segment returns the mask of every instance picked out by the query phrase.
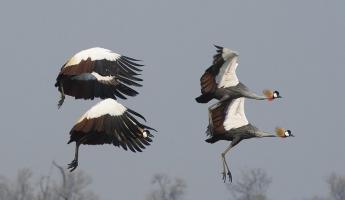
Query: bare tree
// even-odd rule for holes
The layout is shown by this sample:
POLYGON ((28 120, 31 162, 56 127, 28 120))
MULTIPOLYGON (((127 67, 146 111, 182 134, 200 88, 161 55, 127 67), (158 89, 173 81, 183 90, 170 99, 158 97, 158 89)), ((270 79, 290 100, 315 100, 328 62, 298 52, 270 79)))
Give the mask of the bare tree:
POLYGON ((305 199, 308 200, 331 200, 329 198, 319 197, 320 196, 315 196, 309 199, 305 199))
POLYGON ((337 174, 333 173, 326 179, 329 189, 329 193, 327 197, 314 196, 314 197, 308 199, 313 200, 345 200, 345 176, 341 176, 337 174))
POLYGON ((345 200, 345 176, 341 176, 334 173, 330 175, 327 181, 329 185, 330 193, 331 198, 335 200, 345 200))
POLYGON ((12 182, 4 177, 0 177, 0 200, 96 200, 100 199, 91 191, 87 190, 87 186, 92 182, 90 177, 81 171, 71 173, 60 166, 53 162, 53 165, 58 169, 61 176, 61 181, 53 181, 51 176, 43 176, 39 179, 38 184, 34 184, 31 179, 32 179, 32 172, 28 169, 19 170, 16 180, 12 182))
POLYGON ((233 199, 238 200, 265 200, 267 199, 266 192, 271 182, 271 180, 267 175, 265 171, 261 169, 251 169, 253 170, 243 171, 242 173, 242 177, 236 183, 228 184, 227 185, 228 190, 230 191, 233 197, 233 199))
POLYGON ((1 177, 0 180, 0 200, 33 200, 34 198, 34 188, 31 183, 32 173, 29 169, 21 169, 23 170, 19 170, 15 182, 12 182, 5 178, 6 177, 1 177))
POLYGON ((9 198, 6 198, 9 196, 10 190, 10 186, 8 184, 9 181, 4 177, 0 176, 0 200, 4 200, 9 198))
POLYGON ((178 200, 182 199, 185 193, 187 185, 186 185, 185 181, 179 178, 175 178, 173 182, 167 175, 163 174, 157 174, 155 175, 154 175, 151 183, 157 186, 157 188, 153 190, 148 194, 147 199, 148 200, 178 200))
POLYGON ((58 200, 58 198, 56 198, 55 192, 54 192, 50 183, 51 183, 50 181, 51 177, 49 176, 42 176, 39 181, 39 189, 37 193, 36 198, 38 200, 58 200))
POLYGON ((51 181, 51 176, 41 177, 40 182, 40 191, 37 196, 37 200, 93 200, 97 200, 98 198, 93 192, 86 189, 88 185, 92 182, 91 177, 87 175, 83 172, 79 171, 71 173, 65 169, 61 166, 54 162, 53 161, 53 165, 58 169, 61 179, 60 181, 51 181))

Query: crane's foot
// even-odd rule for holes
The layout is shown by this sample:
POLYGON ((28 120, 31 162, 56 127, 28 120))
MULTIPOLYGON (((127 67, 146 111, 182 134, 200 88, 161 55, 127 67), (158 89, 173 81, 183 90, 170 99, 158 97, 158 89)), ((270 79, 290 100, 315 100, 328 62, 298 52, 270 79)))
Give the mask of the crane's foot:
POLYGON ((220 174, 222 174, 222 179, 224 182, 225 183, 228 177, 230 183, 232 183, 232 175, 230 171, 226 172, 224 171, 220 174))
POLYGON ((227 174, 228 176, 230 184, 231 182, 232 184, 232 176, 230 171, 229 170, 227 174))
POLYGON ((78 164, 78 160, 74 159, 69 165, 68 163, 68 170, 69 168, 71 173, 73 171, 77 168, 78 164))
POLYGON ((58 102, 58 110, 62 105, 64 101, 65 97, 66 96, 61 96, 61 98, 58 102))
POLYGON ((225 184, 226 180, 226 172, 224 171, 220 174, 222 174, 222 178, 225 184))

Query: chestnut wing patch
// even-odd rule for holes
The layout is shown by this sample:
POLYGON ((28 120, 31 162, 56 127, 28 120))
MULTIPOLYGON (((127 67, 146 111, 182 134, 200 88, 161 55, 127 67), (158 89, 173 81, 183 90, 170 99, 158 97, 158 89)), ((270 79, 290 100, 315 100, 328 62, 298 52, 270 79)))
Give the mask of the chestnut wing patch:
POLYGON ((221 104, 217 107, 211 110, 210 113, 211 120, 213 127, 213 134, 216 135, 224 134, 226 131, 224 127, 224 123, 226 116, 226 112, 228 107, 230 103, 228 101, 221 104))
POLYGON ((225 61, 222 56, 222 47, 216 46, 217 48, 217 54, 214 55, 213 58, 212 64, 204 73, 200 79, 201 91, 202 94, 207 94, 215 92, 216 88, 217 90, 218 85, 216 81, 216 78, 219 73, 222 66, 225 62, 225 61))
POLYGON ((213 93, 217 88, 217 84, 215 80, 215 78, 211 73, 206 71, 203 75, 200 80, 201 88, 201 92, 202 94, 213 93))

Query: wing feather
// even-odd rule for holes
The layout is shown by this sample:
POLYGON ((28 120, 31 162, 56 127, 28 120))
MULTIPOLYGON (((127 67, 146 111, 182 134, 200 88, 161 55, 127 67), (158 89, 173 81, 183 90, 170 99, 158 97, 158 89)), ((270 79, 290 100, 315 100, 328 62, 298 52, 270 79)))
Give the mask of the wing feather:
POLYGON ((217 88, 236 86, 239 82, 236 73, 238 57, 237 53, 229 49, 214 45, 217 49, 217 53, 213 57, 212 65, 206 70, 200 79, 201 91, 202 94, 214 93, 217 88))
POLYGON ((237 98, 237 99, 225 101, 214 107, 210 110, 209 116, 209 120, 210 122, 208 130, 209 130, 208 134, 213 135, 225 134, 229 130, 238 128, 244 126, 248 124, 248 121, 245 115, 244 110, 244 98, 237 98))
POLYGON ((209 125, 210 135, 215 135, 224 134, 226 131, 223 125, 224 121, 225 121, 226 111, 229 104, 229 102, 227 101, 222 103, 221 104, 214 108, 212 108, 209 115, 210 119, 209 118, 210 123, 209 125))
POLYGON ((238 63, 237 64, 238 57, 232 57, 234 58, 229 58, 221 67, 216 77, 217 87, 220 88, 224 88, 228 87, 235 86, 239 83, 239 81, 236 74, 236 70, 238 63))
POLYGON ((223 124, 226 131, 230 130, 244 126, 248 124, 248 121, 245 114, 244 109, 244 104, 245 98, 243 97, 232 100, 231 102, 227 109, 226 114, 226 116, 223 124))

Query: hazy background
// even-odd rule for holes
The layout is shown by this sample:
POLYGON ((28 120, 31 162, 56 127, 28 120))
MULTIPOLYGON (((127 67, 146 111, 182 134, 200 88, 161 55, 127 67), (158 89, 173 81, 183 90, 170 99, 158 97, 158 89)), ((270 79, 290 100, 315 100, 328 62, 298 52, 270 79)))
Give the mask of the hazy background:
POLYGON ((200 94, 199 77, 210 64, 215 50, 213 44, 225 46, 240 52, 240 62, 237 72, 239 79, 253 90, 259 93, 266 88, 278 89, 284 98, 274 102, 246 100, 247 119, 262 130, 273 131, 276 125, 290 128, 297 137, 289 139, 253 139, 241 142, 228 156, 234 182, 243 168, 263 168, 274 179, 269 191, 270 198, 283 200, 307 198, 312 194, 321 194, 327 191, 325 179, 332 171, 344 174, 345 164, 344 71, 345 57, 345 1, 310 0, 278 1, 184 1, 151 0, 143 1, 95 1, 87 0, 71 1, 56 1, 0 1, 1 105, 0 174, 13 178, 19 168, 29 167, 37 174, 46 174, 51 167, 51 160, 66 165, 74 158, 74 144, 67 145, 69 131, 75 122, 82 114, 99 100, 89 101, 77 100, 67 97, 61 109, 57 110, 57 102, 60 97, 54 85, 56 77, 63 63, 76 52, 86 48, 100 46, 131 57, 142 59, 145 66, 142 77, 144 86, 138 90, 141 94, 122 103, 142 114, 148 119, 148 124, 159 131, 152 145, 142 153, 135 154, 109 145, 101 146, 81 146, 79 168, 92 176, 94 181, 91 187, 104 199, 143 199, 149 188, 152 175, 159 172, 184 178, 188 184, 188 193, 185 199, 228 199, 228 193, 221 179, 221 165, 220 154, 227 146, 228 142, 221 142, 211 145, 204 142, 207 123, 207 105, 197 104, 194 98, 200 94))

